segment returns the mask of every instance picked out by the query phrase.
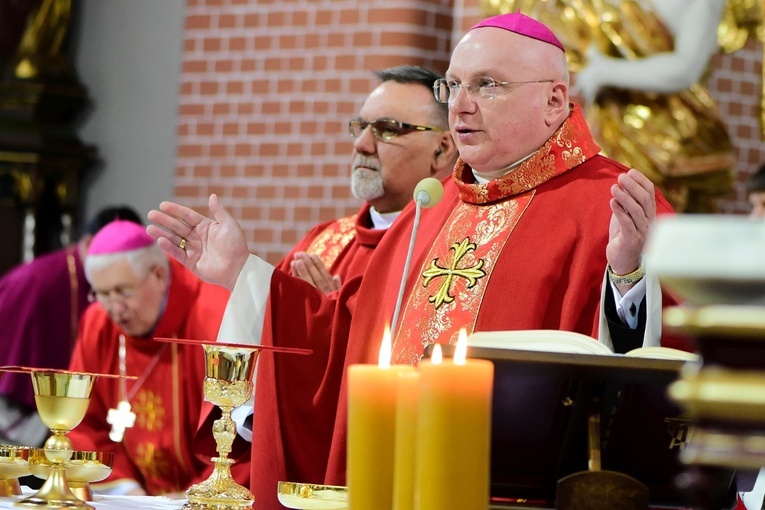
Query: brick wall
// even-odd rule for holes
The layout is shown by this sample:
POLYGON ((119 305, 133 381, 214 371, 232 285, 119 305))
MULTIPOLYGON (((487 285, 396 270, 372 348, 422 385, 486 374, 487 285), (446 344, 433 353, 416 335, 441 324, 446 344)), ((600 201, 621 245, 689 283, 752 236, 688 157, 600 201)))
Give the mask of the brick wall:
POLYGON ((188 0, 178 129, 179 139, 175 199, 206 214, 207 195, 217 193, 246 230, 251 249, 274 263, 315 223, 354 212, 361 203, 349 194, 349 168, 352 146, 346 122, 357 113, 367 95, 376 84, 372 70, 408 63, 430 66, 443 72, 449 60, 452 4, 447 0, 300 0, 294 1, 188 0))
POLYGON ((709 85, 712 96, 717 100, 732 139, 737 159, 736 190, 718 202, 720 212, 725 213, 744 214, 750 211, 745 191, 745 184, 750 176, 765 162, 765 142, 760 136, 760 93, 763 79, 762 70, 763 45, 751 40, 743 49, 727 55, 718 55, 713 59, 709 85))
MULTIPOLYGON (((355 115, 375 82, 371 70, 408 63, 426 65, 444 72, 452 46, 470 26, 483 17, 477 0, 188 0, 180 99, 175 199, 206 214, 208 194, 215 192, 245 228, 252 250, 274 263, 315 223, 354 212, 360 203, 350 195, 348 171, 352 146, 347 130, 347 120, 355 115)), ((733 135, 739 159, 738 191, 720 202, 723 212, 740 213, 748 211, 742 184, 765 158, 763 142, 758 139, 757 110, 763 47, 752 42, 742 51, 713 60, 711 87, 733 135)))

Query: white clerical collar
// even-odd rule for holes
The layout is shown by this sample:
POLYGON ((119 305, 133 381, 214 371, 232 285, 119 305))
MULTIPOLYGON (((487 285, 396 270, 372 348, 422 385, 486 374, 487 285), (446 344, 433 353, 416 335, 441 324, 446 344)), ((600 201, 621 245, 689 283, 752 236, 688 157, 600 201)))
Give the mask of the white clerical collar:
POLYGON ((506 167, 502 170, 496 172, 498 175, 487 178, 480 175, 476 170, 471 168, 471 170, 476 180, 480 184, 485 184, 489 182, 497 179, 503 176, 508 174, 512 171, 516 169, 521 163, 533 155, 533 152, 528 155, 506 167))
POLYGON ((397 217, 400 215, 401 211, 392 212, 388 213, 381 213, 376 210, 372 205, 369 210, 371 219, 373 224, 373 229, 378 230, 385 230, 389 228, 397 217))

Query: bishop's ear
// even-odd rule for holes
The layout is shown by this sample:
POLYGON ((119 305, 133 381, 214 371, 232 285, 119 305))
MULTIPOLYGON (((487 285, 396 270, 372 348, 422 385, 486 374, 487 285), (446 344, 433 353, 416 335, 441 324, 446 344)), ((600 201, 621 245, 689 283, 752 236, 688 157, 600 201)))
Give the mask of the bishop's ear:
POLYGON ((546 115, 545 115, 548 125, 558 124, 561 118, 567 117, 569 112, 568 95, 568 89, 565 83, 562 82, 558 83, 554 83, 550 92, 547 98, 546 115))

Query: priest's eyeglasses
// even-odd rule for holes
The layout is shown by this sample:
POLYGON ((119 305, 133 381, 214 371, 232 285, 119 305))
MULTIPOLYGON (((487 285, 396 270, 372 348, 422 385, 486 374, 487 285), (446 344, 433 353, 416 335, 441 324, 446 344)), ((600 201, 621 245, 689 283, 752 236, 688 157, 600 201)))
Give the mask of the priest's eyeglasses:
POLYGON ((361 118, 350 119, 348 127, 350 135, 355 139, 361 136, 366 128, 370 127, 373 135, 376 140, 383 142, 387 142, 398 136, 417 131, 426 131, 443 132, 443 129, 436 127, 417 125, 406 123, 390 118, 384 118, 371 121, 367 121, 361 118))
POLYGON ((434 96, 439 103, 447 103, 455 101, 459 93, 460 89, 464 88, 469 96, 489 100, 494 98, 499 88, 522 84, 535 83, 552 83, 553 80, 510 81, 504 81, 498 82, 489 77, 483 77, 472 83, 461 83, 455 80, 440 79, 435 81, 433 87, 434 96))

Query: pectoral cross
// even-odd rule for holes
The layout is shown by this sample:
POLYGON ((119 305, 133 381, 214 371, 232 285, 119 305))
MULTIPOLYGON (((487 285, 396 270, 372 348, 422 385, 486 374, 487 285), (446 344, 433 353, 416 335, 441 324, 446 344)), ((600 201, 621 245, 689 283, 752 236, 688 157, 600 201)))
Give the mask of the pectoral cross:
POLYGON ((424 279, 423 284, 426 288, 431 280, 437 277, 445 277, 435 294, 429 297, 429 302, 434 303, 436 310, 442 305, 454 301, 454 297, 450 293, 451 288, 456 279, 461 277, 467 279, 467 288, 471 288, 476 284, 478 280, 486 275, 482 268, 484 264, 484 260, 480 260, 474 266, 465 268, 459 268, 458 266, 467 253, 476 249, 476 245, 472 243, 466 237, 462 242, 453 244, 450 249, 455 252, 451 264, 447 267, 442 267, 437 264, 437 259, 432 261, 430 267, 421 274, 424 279))
POLYGON ((106 420, 112 427, 108 437, 115 442, 121 442, 124 436, 125 429, 135 426, 136 414, 132 412, 130 403, 124 400, 118 402, 116 409, 109 409, 106 420))

